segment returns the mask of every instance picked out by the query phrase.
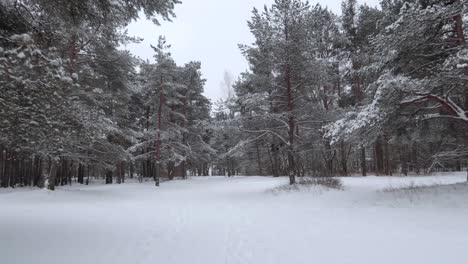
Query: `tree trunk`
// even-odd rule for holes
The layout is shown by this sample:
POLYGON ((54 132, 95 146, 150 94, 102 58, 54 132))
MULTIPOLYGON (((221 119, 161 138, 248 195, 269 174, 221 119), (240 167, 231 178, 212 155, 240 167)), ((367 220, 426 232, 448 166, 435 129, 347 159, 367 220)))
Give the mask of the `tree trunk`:
POLYGON ((263 175, 262 164, 261 159, 259 145, 257 140, 255 143, 256 147, 257 163, 258 171, 258 175, 261 176, 263 175))
POLYGON ((121 166, 121 162, 119 162, 121 161, 117 162, 116 166, 116 170, 117 184, 121 184, 122 182, 122 174, 121 176, 122 171, 121 166))
POLYGON ((391 176, 392 172, 391 166, 390 147, 387 135, 385 135, 383 136, 384 144, 384 158, 385 156, 384 169, 385 175, 390 176, 391 176))
POLYGON ((361 168, 362 176, 366 177, 367 175, 367 169, 366 154, 366 150, 364 146, 361 146, 360 148, 360 152, 361 168))
POLYGON ((376 173, 379 175, 383 175, 384 173, 384 151, 382 142, 382 138, 383 137, 379 136, 375 144, 375 155, 376 173))
POLYGON ((89 185, 91 173, 90 171, 91 169, 91 167, 88 160, 87 163, 87 170, 86 168, 87 178, 85 184, 88 185, 89 185))
POLYGON ((160 184, 161 162, 161 137, 162 121, 162 117, 163 105, 165 100, 164 97, 163 83, 162 76, 160 82, 161 88, 160 86, 159 100, 158 115, 157 132, 155 145, 156 151, 156 160, 155 181, 155 185, 158 187, 160 184))
POLYGON ((55 189, 56 182, 57 170, 59 165, 58 161, 54 158, 53 157, 50 161, 50 168, 48 180, 48 186, 47 186, 49 190, 54 191, 55 189))
POLYGON ((42 170, 42 161, 40 157, 36 155, 35 160, 35 166, 34 179, 33 186, 38 186, 36 187, 43 188, 44 186, 44 180, 42 170))
POLYGON ((272 169, 274 177, 278 177, 280 176, 279 159, 279 148, 277 144, 275 143, 273 143, 271 147, 271 149, 273 156, 273 165, 272 169))
POLYGON ((112 184, 113 182, 113 171, 111 170, 107 170, 106 175, 106 184, 112 184))
POLYGON ((80 184, 84 184, 84 165, 80 163, 78 166, 77 181, 80 184))
POLYGON ((130 179, 133 179, 134 177, 134 172, 135 174, 134 169, 134 162, 131 162, 129 168, 130 179))
POLYGON ((341 162, 340 160, 342 171, 342 175, 344 176, 348 176, 348 154, 346 149, 346 145, 344 141, 341 141, 340 146, 340 154, 341 162))
POLYGON ((155 186, 158 187, 160 186, 161 171, 161 167, 160 163, 156 163, 155 166, 155 177, 154 175, 155 186))
POLYGON ((2 148, 4 147, 0 145, 0 187, 5 188, 3 187, 7 187, 6 180, 5 181, 6 176, 7 160, 7 153, 6 149, 2 148))
POLYGON ((288 151, 288 164, 289 168, 288 169, 289 173, 289 177, 290 185, 292 185, 296 183, 296 179, 294 169, 294 155, 293 150, 291 147, 288 151))
POLYGON ((407 155, 406 151, 407 147, 406 145, 402 145, 400 148, 401 171, 403 175, 408 176, 408 166, 407 155))
MULTIPOLYGON (((294 151, 295 118, 294 115, 294 100, 292 83, 291 64, 290 51, 288 46, 286 46, 286 52, 285 50, 286 57, 285 69, 284 75, 286 87, 287 108, 288 112, 288 132, 289 136, 288 143, 288 172, 291 186, 296 183, 295 174, 294 151)), ((284 23, 284 32, 286 44, 289 45, 290 40, 289 37, 289 17, 286 15, 284 23)))

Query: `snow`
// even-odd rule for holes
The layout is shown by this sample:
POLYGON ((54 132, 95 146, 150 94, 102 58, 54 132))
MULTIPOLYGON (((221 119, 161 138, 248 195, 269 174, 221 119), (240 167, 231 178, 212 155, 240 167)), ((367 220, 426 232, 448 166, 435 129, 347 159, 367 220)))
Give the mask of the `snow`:
POLYGON ((341 191, 318 188, 304 188, 297 192, 271 191, 287 183, 287 178, 247 177, 226 178, 222 177, 202 178, 164 183, 156 190, 152 183, 105 186, 101 185, 62 187, 55 192, 29 189, 0 190, 0 253, 2 263, 29 264, 71 264, 100 263, 104 264, 153 263, 175 264, 190 263, 269 263, 303 263, 416 264, 465 263, 468 258, 468 187, 465 174, 425 177, 360 177, 343 179, 345 189, 341 191), (414 188, 418 186, 430 186, 435 184, 443 185, 436 187, 414 188), (403 191, 397 188, 412 187, 403 191))
POLYGON ((73 79, 67 76, 61 76, 60 79, 65 82, 68 83, 73 83, 73 79))
POLYGON ((52 66, 56 66, 57 67, 61 65, 59 64, 61 64, 59 60, 51 60, 50 63, 52 66))
POLYGON ((10 39, 14 41, 22 42, 24 43, 32 41, 32 39, 31 35, 24 33, 25 34, 21 34, 17 35, 17 34, 11 36, 10 39))
POLYGON ((99 94, 103 94, 104 91, 103 90, 99 88, 96 88, 92 91, 95 93, 99 94))
POLYGON ((124 5, 124 3, 122 1, 118 0, 112 0, 110 1, 111 5, 113 5, 119 7, 123 7, 124 5))
POLYGON ((414 92, 420 87, 424 87, 424 83, 418 80, 413 79, 400 75, 394 75, 388 72, 382 75, 371 87, 376 89, 373 99, 370 103, 356 111, 349 111, 340 119, 323 127, 324 137, 330 139, 332 145, 343 139, 348 139, 359 133, 364 129, 370 130, 371 128, 375 128, 381 125, 389 115, 395 111, 396 96, 394 92, 404 87, 408 93, 414 92))

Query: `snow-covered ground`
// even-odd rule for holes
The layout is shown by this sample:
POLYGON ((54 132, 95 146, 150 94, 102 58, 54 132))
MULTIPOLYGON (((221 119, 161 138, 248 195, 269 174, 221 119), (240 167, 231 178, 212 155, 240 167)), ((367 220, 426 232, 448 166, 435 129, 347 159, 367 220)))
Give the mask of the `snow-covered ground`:
POLYGON ((468 264, 468 187, 465 173, 451 176, 395 178, 382 177, 347 178, 343 180, 345 187, 343 191, 313 188, 292 192, 279 191, 275 188, 287 183, 287 179, 251 177, 223 178, 202 178, 164 183, 157 191, 151 183, 104 186, 78 186, 59 188, 55 193, 44 190, 0 190, 0 264, 156 264, 218 264, 227 263, 282 264, 309 263, 358 264, 417 264, 468 264), (455 185, 421 188, 414 187, 434 184, 455 185), (413 187, 399 191, 402 187, 413 187))

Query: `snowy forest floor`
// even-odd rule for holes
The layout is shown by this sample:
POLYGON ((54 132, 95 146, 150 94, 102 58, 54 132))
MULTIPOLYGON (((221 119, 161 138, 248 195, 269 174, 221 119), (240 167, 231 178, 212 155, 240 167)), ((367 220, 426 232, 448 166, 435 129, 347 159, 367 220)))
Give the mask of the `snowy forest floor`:
POLYGON ((44 190, 0 190, 0 262, 4 264, 92 264, 145 264, 149 263, 174 264, 209 264, 236 263, 273 264, 277 263, 364 264, 414 264, 467 263, 468 255, 468 186, 465 173, 441 176, 421 177, 392 177, 343 178, 344 190, 329 190, 317 187, 286 191, 276 188, 287 184, 287 178, 249 177, 226 178, 222 177, 196 178, 186 181, 165 182, 157 191, 152 183, 61 187, 55 193, 44 190))

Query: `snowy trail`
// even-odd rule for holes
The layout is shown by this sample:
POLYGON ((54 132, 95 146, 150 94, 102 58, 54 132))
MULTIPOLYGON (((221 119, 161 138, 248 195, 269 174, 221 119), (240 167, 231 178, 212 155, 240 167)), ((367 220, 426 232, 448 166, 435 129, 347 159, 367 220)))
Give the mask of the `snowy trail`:
POLYGON ((406 178, 344 178, 345 191, 312 190, 287 193, 267 191, 287 183, 286 179, 252 177, 226 178, 205 178, 165 183, 157 192, 151 184, 129 184, 118 186, 67 187, 52 193, 43 190, 10 192, 0 192, 0 252, 3 264, 83 264, 87 263, 120 264, 137 263, 192 264, 305 263, 358 264, 384 263, 465 264, 468 257, 468 185, 464 184, 457 187, 439 187, 437 191, 425 190, 417 192, 381 192, 385 188, 415 185, 450 184, 465 181, 464 175, 457 176, 406 178))

